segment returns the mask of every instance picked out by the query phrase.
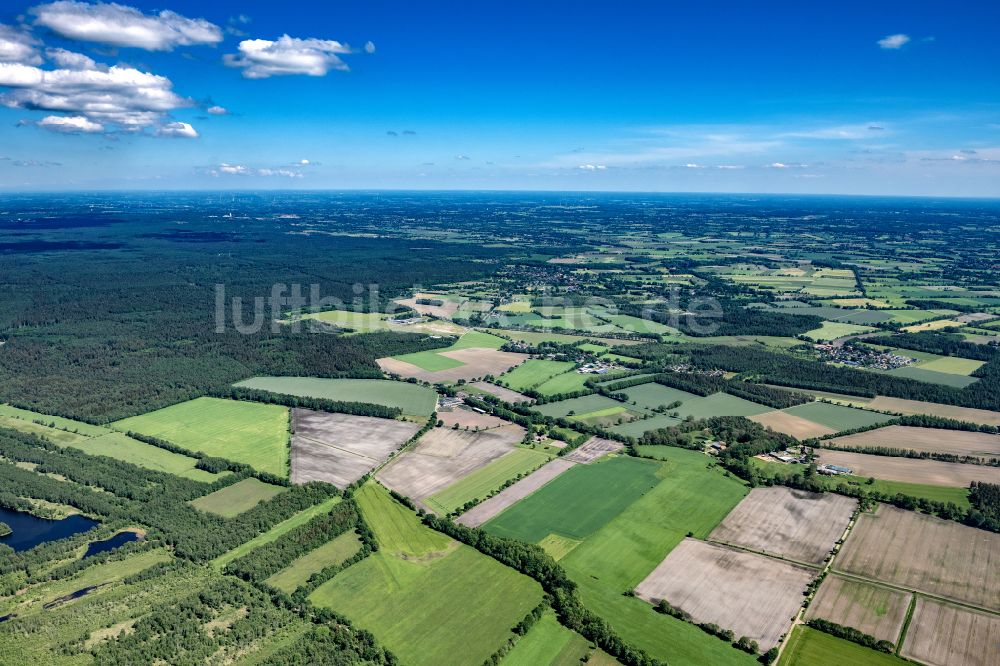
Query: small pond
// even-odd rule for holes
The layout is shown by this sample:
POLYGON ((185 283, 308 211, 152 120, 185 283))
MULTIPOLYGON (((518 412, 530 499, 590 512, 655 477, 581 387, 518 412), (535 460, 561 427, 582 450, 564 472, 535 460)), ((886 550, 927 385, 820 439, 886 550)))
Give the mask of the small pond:
POLYGON ((14 532, 4 537, 0 537, 0 543, 8 546, 19 552, 30 549, 47 542, 65 538, 87 531, 98 525, 98 522, 80 515, 73 515, 60 520, 52 520, 37 517, 31 514, 0 507, 0 522, 6 523, 14 532))
POLYGON ((105 552, 113 550, 128 543, 139 540, 140 536, 137 532, 131 531, 125 531, 118 533, 106 540, 91 542, 83 557, 85 558, 105 552))

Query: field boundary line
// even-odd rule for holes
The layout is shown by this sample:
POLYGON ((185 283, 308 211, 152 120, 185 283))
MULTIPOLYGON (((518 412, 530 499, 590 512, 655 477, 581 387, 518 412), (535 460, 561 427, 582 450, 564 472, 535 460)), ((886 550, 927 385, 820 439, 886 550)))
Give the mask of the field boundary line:
POLYGON ((911 622, 914 614, 918 595, 916 593, 912 593, 905 618, 899 635, 897 639, 895 650, 895 654, 899 656, 911 622))
POLYGON ((343 452, 357 457, 366 459, 375 462, 379 462, 379 460, 344 448, 303 435, 296 435, 302 439, 306 440, 315 444, 321 446, 343 452))
POLYGON ((757 550, 747 547, 722 541, 705 538, 704 542, 736 550, 767 557, 776 560, 808 568, 812 570, 821 571, 824 567, 824 565, 811 564, 799 561, 794 559, 779 555, 757 550))
POLYGON ((979 606, 975 604, 915 589, 905 587, 892 583, 875 579, 852 573, 834 570, 831 572, 839 576, 861 582, 871 584, 901 592, 905 592, 915 596, 920 596, 940 602, 996 616, 1000 616, 1000 610, 992 609, 987 607, 979 606))

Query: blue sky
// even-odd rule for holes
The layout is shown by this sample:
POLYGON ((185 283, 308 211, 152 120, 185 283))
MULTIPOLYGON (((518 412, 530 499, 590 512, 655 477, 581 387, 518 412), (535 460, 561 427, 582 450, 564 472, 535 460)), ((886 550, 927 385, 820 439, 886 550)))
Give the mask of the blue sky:
POLYGON ((531 2, 193 2, 186 0, 110 4, 76 1, 29 3, 7 0, 0 16, 0 189, 380 188, 791 192, 1000 196, 1000 3, 992 2, 531 2))

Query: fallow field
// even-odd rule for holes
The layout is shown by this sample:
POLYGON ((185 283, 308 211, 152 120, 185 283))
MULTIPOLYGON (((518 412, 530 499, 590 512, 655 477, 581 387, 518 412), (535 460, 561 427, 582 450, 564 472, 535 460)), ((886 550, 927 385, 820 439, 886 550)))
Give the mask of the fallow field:
POLYGON ((900 655, 930 666, 994 666, 1000 662, 1000 616, 975 611, 918 596, 912 618, 900 655))
POLYGON ((884 456, 826 449, 816 449, 817 461, 821 464, 835 465, 850 468, 855 476, 870 477, 915 484, 937 485, 961 488, 967 488, 972 481, 992 483, 1000 483, 1000 467, 970 464, 952 463, 926 459, 884 456))
POLYGON ((1000 535, 922 514, 882 504, 875 513, 862 513, 835 562, 835 570, 958 601, 1000 611, 1000 535))
POLYGON ((986 458, 1000 457, 1000 435, 968 431, 946 430, 896 425, 892 425, 877 429, 830 439, 828 444, 844 448, 884 447, 902 449, 920 452, 939 453, 986 458))
POLYGON ((857 505, 854 499, 831 493, 818 494, 779 486, 754 488, 709 536, 711 540, 778 556, 813 565, 821 565, 844 532, 857 505))
POLYGON ((732 630, 737 637, 745 636, 757 642, 763 652, 777 645, 781 636, 789 630, 793 619, 803 601, 803 592, 816 574, 814 570, 771 558, 686 538, 636 588, 636 595, 654 604, 663 599, 689 613, 696 622, 709 622, 732 630))

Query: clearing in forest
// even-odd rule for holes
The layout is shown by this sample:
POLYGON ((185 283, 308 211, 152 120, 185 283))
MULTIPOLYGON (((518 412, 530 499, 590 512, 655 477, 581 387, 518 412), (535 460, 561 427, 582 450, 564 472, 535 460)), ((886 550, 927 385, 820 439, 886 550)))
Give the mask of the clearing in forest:
POLYGON ((250 477, 199 498, 189 501, 191 505, 200 510, 227 518, 232 518, 254 507, 261 502, 268 500, 285 491, 286 488, 262 482, 255 478, 250 477))

